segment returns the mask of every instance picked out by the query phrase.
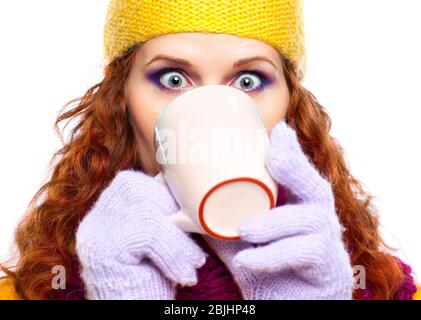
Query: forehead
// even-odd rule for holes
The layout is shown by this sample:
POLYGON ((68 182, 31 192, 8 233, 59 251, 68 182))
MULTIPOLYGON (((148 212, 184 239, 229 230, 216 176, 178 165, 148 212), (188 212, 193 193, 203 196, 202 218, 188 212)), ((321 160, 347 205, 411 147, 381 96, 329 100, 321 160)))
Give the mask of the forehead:
POLYGON ((277 64, 281 65, 281 59, 278 51, 268 44, 262 41, 255 39, 240 37, 234 35, 213 33, 195 32, 189 33, 176 33, 158 36, 147 41, 139 48, 139 58, 144 62, 149 61, 158 54, 165 54, 188 60, 194 65, 198 65, 202 63, 207 59, 222 59, 225 61, 235 61, 239 59, 254 56, 264 56, 269 58, 277 64))

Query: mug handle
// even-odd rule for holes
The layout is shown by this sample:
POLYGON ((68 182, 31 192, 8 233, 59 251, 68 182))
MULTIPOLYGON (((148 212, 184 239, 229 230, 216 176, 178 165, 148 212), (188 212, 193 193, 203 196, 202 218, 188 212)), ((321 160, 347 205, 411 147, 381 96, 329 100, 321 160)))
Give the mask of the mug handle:
MULTIPOLYGON (((181 208, 179 211, 171 215, 170 214, 170 219, 175 223, 177 227, 179 227, 182 231, 195 233, 206 234, 206 232, 197 226, 191 219, 188 214, 186 214, 181 208)), ((154 178, 163 183, 166 183, 165 179, 162 173, 163 172, 159 172, 154 178)))

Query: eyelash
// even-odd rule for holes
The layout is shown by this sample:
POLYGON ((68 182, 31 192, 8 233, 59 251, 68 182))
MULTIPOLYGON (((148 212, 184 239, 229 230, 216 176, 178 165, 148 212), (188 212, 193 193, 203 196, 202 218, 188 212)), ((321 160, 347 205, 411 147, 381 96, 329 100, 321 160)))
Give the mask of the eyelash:
MULTIPOLYGON (((171 89, 161 84, 160 78, 165 74, 169 72, 177 72, 181 74, 185 77, 183 69, 169 67, 168 68, 164 68, 156 72, 154 72, 148 75, 149 80, 153 83, 159 88, 171 94, 179 94, 180 90, 171 89)), ((243 75, 248 73, 256 75, 260 79, 261 83, 258 87, 249 91, 246 91, 246 93, 251 94, 257 93, 270 84, 271 80, 262 72, 258 70, 243 70, 235 77, 237 78, 243 75)))

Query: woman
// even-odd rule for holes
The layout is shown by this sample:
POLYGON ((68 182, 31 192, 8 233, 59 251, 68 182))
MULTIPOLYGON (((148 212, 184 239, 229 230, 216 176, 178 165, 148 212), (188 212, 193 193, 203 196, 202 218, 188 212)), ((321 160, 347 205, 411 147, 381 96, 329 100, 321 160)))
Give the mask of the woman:
POLYGON ((416 299, 416 288, 409 266, 388 253, 378 230, 379 221, 369 195, 365 193, 360 182, 351 175, 338 142, 329 135, 331 123, 328 114, 315 98, 301 83, 305 70, 305 56, 301 1, 271 0, 213 1, 209 4, 159 1, 111 0, 107 16, 105 30, 105 53, 108 61, 102 81, 91 88, 79 99, 73 100, 77 105, 59 116, 56 125, 64 121, 77 121, 69 140, 55 155, 56 162, 51 179, 34 196, 29 212, 18 226, 15 238, 20 255, 15 269, 2 268, 8 275, 0 290, 9 297, 27 299, 327 299, 416 299), (278 201, 269 221, 266 214, 240 228, 240 241, 222 241, 206 236, 185 234, 169 221, 168 216, 179 209, 167 187, 151 177, 159 172, 153 142, 153 129, 159 113, 173 98, 191 88, 210 84, 221 84, 233 86, 249 94, 257 104, 263 121, 271 136, 271 146, 266 159, 268 170, 279 185, 278 201), (66 290, 52 286, 56 274, 52 272, 55 266, 63 266, 66 273, 66 290), (353 266, 364 268, 366 287, 353 288, 353 266))

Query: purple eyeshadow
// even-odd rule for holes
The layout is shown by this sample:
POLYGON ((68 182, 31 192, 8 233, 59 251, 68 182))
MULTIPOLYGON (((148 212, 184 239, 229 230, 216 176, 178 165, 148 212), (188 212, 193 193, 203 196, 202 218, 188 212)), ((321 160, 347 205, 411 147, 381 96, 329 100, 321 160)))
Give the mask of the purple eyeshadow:
MULTIPOLYGON (((173 72, 175 71, 184 74, 182 70, 172 67, 161 68, 147 73, 147 77, 149 81, 150 81, 156 86, 160 89, 172 93, 177 93, 181 90, 174 90, 165 86, 161 83, 160 78, 165 74, 169 72, 173 72)), ((256 75, 260 79, 261 83, 259 86, 251 90, 244 92, 251 94, 259 92, 268 86, 273 82, 271 78, 267 76, 262 72, 258 70, 244 70, 239 73, 236 78, 248 73, 256 75)))

